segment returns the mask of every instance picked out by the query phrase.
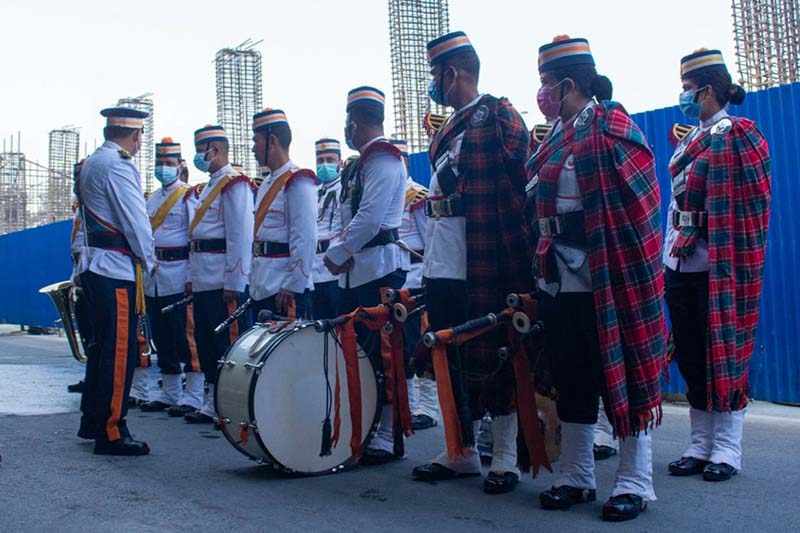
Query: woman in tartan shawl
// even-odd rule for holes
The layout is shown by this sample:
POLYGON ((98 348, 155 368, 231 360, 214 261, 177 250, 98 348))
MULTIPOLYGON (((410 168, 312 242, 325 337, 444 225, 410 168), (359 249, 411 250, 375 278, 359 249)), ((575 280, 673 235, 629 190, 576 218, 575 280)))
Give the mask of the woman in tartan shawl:
POLYGON ((528 163, 529 197, 535 208, 533 231, 538 238, 533 268, 541 291, 542 318, 546 326, 546 345, 558 394, 557 411, 562 422, 560 474, 552 488, 539 495, 544 509, 561 509, 596 499, 593 453, 593 438, 600 395, 616 436, 620 437, 620 462, 610 499, 603 506, 603 519, 616 521, 634 519, 655 497, 652 481, 651 429, 661 421, 659 375, 665 364, 665 336, 661 250, 660 198, 652 154, 643 135, 620 104, 609 101, 612 90, 610 80, 597 74, 588 41, 561 37, 539 48, 539 68, 542 85, 537 100, 544 115, 561 117, 528 163))
MULTIPOLYGON (((534 287, 530 275, 530 239, 523 216, 526 161, 529 137, 522 118, 506 99, 478 93, 478 83, 480 62, 472 45, 464 32, 452 32, 431 41, 427 48, 432 77, 429 94, 436 103, 456 109, 432 140, 429 153, 434 172, 426 205, 428 220, 423 274, 426 288, 426 306, 432 331, 439 330, 503 309, 505 296, 511 292, 528 292, 534 287)), ((413 468, 414 479, 429 481, 481 475, 481 464, 475 441, 481 419, 487 411, 493 416, 493 457, 483 489, 491 494, 511 491, 518 481, 517 452, 518 423, 514 371, 510 359, 500 360, 497 350, 508 341, 503 332, 489 332, 458 347, 449 346, 447 352, 453 384, 451 397, 458 411, 458 424, 448 424, 448 417, 444 416, 447 443, 457 440, 460 454, 442 453, 430 462, 413 468)), ((449 396, 440 384, 439 400, 449 396)), ((449 412, 444 399, 443 414, 449 412)))
POLYGON ((727 103, 740 104, 745 96, 743 88, 733 84, 720 52, 716 50, 700 50, 681 59, 682 92, 679 105, 687 117, 701 122, 679 143, 670 164, 673 191, 664 253, 666 293, 675 344, 675 358, 687 385, 687 396, 690 406, 691 443, 681 458, 668 466, 671 475, 686 476, 701 473, 706 481, 726 481, 740 469, 742 425, 747 398, 749 361, 752 353, 757 322, 769 215, 770 189, 770 162, 767 144, 755 123, 747 119, 729 116, 726 111, 727 103))

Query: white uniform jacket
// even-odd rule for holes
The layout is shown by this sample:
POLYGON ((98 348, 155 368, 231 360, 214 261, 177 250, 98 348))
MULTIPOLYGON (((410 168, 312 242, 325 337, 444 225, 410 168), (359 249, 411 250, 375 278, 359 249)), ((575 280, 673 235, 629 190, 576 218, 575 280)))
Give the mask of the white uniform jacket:
MULTIPOLYGON (((189 247, 188 231, 189 227, 189 217, 185 202, 185 197, 189 186, 177 179, 171 184, 164 186, 150 194, 146 204, 147 212, 152 224, 154 216, 165 201, 177 190, 182 191, 178 200, 168 212, 160 226, 153 231, 156 252, 189 247)), ((183 259, 168 260, 160 259, 158 268, 154 276, 148 276, 145 282, 145 294, 150 297, 162 297, 182 293, 189 279, 189 258, 183 259)))

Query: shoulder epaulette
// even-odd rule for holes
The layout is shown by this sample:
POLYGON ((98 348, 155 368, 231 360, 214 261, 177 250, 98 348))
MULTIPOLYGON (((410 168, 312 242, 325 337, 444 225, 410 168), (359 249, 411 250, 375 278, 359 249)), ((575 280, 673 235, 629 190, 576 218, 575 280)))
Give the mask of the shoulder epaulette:
POLYGON ((244 183, 248 185, 252 190, 253 184, 249 177, 244 174, 238 174, 238 175, 231 177, 229 181, 222 187, 221 192, 223 193, 230 189, 233 186, 239 183, 244 183))
POLYGON ((127 150, 122 149, 118 150, 118 153, 122 159, 126 160, 130 160, 131 158, 131 154, 126 151, 127 150))
POLYGON ((188 201, 193 194, 195 198, 198 198, 207 184, 208 183, 200 183, 193 186, 189 186, 183 197, 184 202, 188 201))
POLYGON ((412 210, 422 206, 429 195, 429 191, 427 188, 420 186, 412 186, 407 189, 405 197, 405 206, 412 210))
POLYGON ((669 137, 670 144, 674 147, 682 141, 694 128, 694 126, 680 123, 675 123, 670 129, 668 137, 669 137))
POLYGON ((397 147, 387 141, 377 141, 372 144, 361 154, 360 159, 363 163, 367 160, 369 156, 378 153, 386 153, 393 156, 399 160, 402 158, 402 154, 397 147))
POLYGON ((429 112, 425 114, 423 121, 423 126, 428 136, 432 136, 443 127, 447 120, 450 115, 444 114, 437 114, 429 112))
POLYGON ((297 180, 303 178, 307 178, 311 179, 314 184, 317 185, 317 179, 316 175, 312 170, 308 169, 299 169, 295 172, 294 172, 285 185, 284 188, 286 190, 297 180))
POLYGON ((531 139, 535 142, 539 144, 543 143, 547 138, 553 129, 554 125, 553 123, 545 124, 538 124, 534 126, 531 132, 531 139))

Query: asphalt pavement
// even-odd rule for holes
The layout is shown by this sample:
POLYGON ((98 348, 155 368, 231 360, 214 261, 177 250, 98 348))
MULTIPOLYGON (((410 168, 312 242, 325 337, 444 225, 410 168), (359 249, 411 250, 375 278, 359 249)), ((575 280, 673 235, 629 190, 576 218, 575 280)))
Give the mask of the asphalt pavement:
POLYGON ((658 498, 636 521, 618 524, 603 523, 599 515, 610 492, 617 460, 613 458, 597 464, 598 501, 565 511, 541 511, 537 495, 549 487, 555 477, 545 471, 534 480, 527 475, 512 494, 484 495, 480 478, 427 484, 411 480, 412 467, 437 455, 443 442, 441 427, 423 431, 407 440, 407 458, 378 467, 360 467, 334 475, 293 479, 246 459, 210 426, 191 426, 160 413, 129 412, 128 423, 135 437, 147 441, 152 449, 150 456, 129 458, 92 455, 92 443, 77 438, 79 395, 66 393, 66 386, 82 377, 83 367, 72 359, 65 339, 55 336, 28 336, 4 326, 0 334, 0 531, 138 531, 438 531, 538 530, 543 531, 752 531, 767 532, 800 531, 798 484, 800 480, 800 409, 761 402, 752 403, 745 420, 743 471, 726 483, 707 483, 699 477, 675 478, 667 475, 667 464, 680 456, 688 441, 688 407, 678 404, 665 404, 663 425, 653 432, 655 487, 658 498))

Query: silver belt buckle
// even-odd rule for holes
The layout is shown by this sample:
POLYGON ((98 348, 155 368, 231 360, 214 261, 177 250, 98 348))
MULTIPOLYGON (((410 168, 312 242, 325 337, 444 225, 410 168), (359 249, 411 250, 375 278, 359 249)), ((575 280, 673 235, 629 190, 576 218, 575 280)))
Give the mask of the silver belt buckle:
POLYGON ((551 234, 550 229, 549 218, 542 218, 537 221, 539 232, 540 237, 549 237, 551 234))
POLYGON ((692 220, 692 213, 687 211, 680 211, 678 217, 679 227, 693 227, 692 220))
POLYGON ((430 202, 431 206, 431 212, 433 217, 438 218, 442 216, 442 202, 439 200, 433 200, 430 202))

